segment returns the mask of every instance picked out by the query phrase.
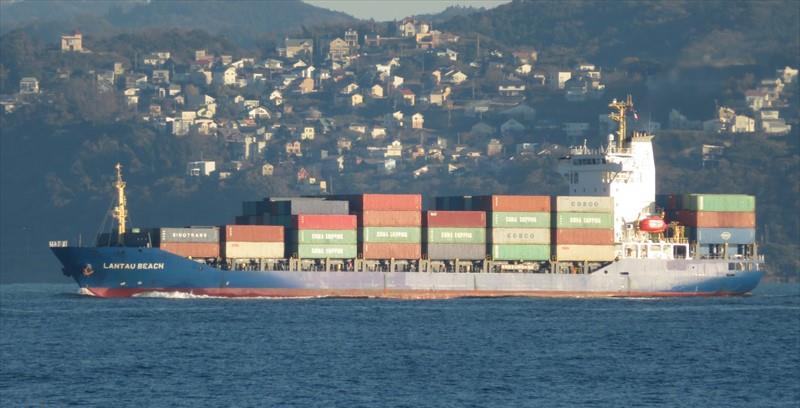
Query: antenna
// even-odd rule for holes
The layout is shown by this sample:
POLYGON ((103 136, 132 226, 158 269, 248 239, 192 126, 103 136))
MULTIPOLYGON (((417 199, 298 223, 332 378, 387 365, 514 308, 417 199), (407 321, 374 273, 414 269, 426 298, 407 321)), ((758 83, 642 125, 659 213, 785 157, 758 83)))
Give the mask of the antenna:
POLYGON ((627 111, 633 108, 632 96, 629 94, 625 102, 614 100, 609 104, 609 108, 617 110, 617 112, 613 112, 609 114, 609 118, 618 123, 618 128, 617 147, 622 148, 627 141, 627 111))
POLYGON ((116 171, 116 179, 114 186, 117 191, 117 206, 114 208, 113 215, 118 221, 118 230, 117 241, 119 245, 123 245, 123 237, 126 232, 126 221, 128 216, 126 207, 127 205, 125 191, 126 183, 122 180, 122 165, 118 162, 115 167, 116 171))

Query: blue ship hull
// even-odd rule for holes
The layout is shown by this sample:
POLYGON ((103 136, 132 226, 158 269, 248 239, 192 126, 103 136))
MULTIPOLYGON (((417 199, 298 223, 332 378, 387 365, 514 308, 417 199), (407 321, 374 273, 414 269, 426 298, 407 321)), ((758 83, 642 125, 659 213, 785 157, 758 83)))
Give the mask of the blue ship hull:
POLYGON ((746 294, 757 286, 763 274, 755 261, 742 261, 749 263, 740 270, 732 270, 730 261, 716 260, 661 260, 623 259, 589 274, 525 273, 367 272, 286 271, 280 270, 250 271, 220 269, 153 248, 115 247, 56 247, 51 249, 62 263, 64 274, 73 278, 83 290, 100 297, 126 297, 148 292, 177 292, 201 295, 235 297, 369 297, 422 299, 435 298, 517 296, 564 297, 657 297, 680 296, 725 296, 746 294))

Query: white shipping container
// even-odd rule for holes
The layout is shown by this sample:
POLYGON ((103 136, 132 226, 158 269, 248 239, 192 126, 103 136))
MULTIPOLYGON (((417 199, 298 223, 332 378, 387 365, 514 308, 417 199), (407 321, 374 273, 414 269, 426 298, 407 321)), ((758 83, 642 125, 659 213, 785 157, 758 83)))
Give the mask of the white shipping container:
POLYGON ((611 261, 615 259, 616 255, 615 246, 611 245, 555 245, 555 254, 558 261, 611 261))
POLYGON ((596 213, 613 213, 614 209, 613 197, 581 196, 558 196, 556 200, 556 212, 573 212, 596 213))
POLYGON ((551 241, 551 229, 547 228, 492 228, 490 231, 492 244, 549 244, 551 241))
POLYGON ((226 258, 241 259, 278 259, 284 257, 284 242, 233 242, 227 241, 224 246, 224 255, 226 258))

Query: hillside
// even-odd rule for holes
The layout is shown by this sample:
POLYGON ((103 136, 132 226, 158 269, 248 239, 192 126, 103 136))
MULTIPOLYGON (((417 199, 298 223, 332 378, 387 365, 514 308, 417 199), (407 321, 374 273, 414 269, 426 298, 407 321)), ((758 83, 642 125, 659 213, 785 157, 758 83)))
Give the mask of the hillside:
POLYGON ((355 20, 349 15, 306 4, 299 0, 286 0, 269 2, 253 0, 205 0, 201 2, 178 0, 155 0, 144 2, 138 0, 118 1, 79 1, 75 2, 26 0, 2 4, 2 32, 22 28, 35 38, 51 41, 62 33, 78 29, 84 33, 99 36, 107 36, 125 31, 141 31, 155 28, 188 30, 199 29, 215 34, 220 34, 250 46, 252 41, 267 33, 287 33, 299 31, 304 27, 348 22, 355 20))
POLYGON ((705 1, 609 1, 597 0, 535 1, 515 0, 514 2, 481 12, 455 17, 440 25, 441 29, 455 31, 467 37, 473 36, 476 32, 494 40, 489 42, 493 46, 505 46, 528 45, 536 47, 544 58, 560 62, 589 60, 602 65, 613 65, 628 57, 655 60, 665 64, 721 66, 766 63, 797 65, 800 57, 800 10, 794 0, 734 1, 709 0, 705 1))

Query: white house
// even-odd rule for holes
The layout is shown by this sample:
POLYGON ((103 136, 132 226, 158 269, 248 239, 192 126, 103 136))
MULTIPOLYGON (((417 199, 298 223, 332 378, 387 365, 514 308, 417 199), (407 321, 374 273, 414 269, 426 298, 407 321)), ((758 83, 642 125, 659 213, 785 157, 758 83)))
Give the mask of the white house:
POLYGON ((399 140, 395 140, 388 145, 387 145, 385 154, 383 155, 386 157, 390 157, 401 158, 402 156, 403 145, 399 140))
POLYGON ((236 68, 232 67, 228 67, 226 68, 213 71, 213 77, 212 81, 215 83, 228 86, 236 84, 237 75, 236 68))
POLYGON ((213 161, 195 161, 187 163, 187 175, 191 177, 208 176, 216 171, 216 163, 213 161))
POLYGON ((315 136, 315 128, 312 126, 305 126, 303 129, 301 136, 301 140, 314 140, 315 136))
POLYGON ((271 118, 271 114, 270 113, 266 108, 259 106, 248 110, 248 117, 252 119, 267 119, 271 118))
POLYGON ((419 112, 412 115, 412 128, 415 129, 423 129, 424 127, 424 116, 420 113, 419 112))
POLYGON ((19 85, 19 94, 38 94, 40 91, 39 87, 39 83, 37 79, 33 77, 25 77, 20 80, 19 85))

